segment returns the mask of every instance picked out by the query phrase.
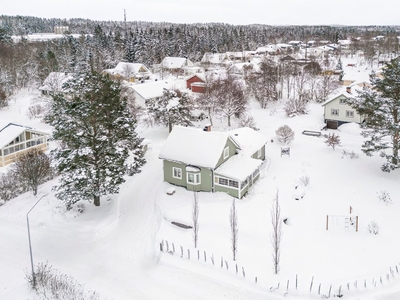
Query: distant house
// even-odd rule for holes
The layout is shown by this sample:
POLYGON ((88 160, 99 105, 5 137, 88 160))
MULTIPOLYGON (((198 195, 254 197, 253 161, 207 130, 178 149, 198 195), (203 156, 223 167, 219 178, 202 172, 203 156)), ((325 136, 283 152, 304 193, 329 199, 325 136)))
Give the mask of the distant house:
POLYGON ((140 107, 145 108, 148 103, 157 99, 163 96, 163 90, 171 88, 171 84, 166 81, 156 81, 154 82, 148 82, 141 84, 130 84, 129 87, 133 90, 134 94, 135 100, 136 105, 140 107))
POLYGON ((192 92, 199 93, 204 93, 205 91, 206 86, 205 85, 206 81, 203 74, 201 73, 197 74, 195 74, 191 76, 186 79, 186 86, 187 88, 192 90, 192 92))
POLYGON ((248 190, 260 176, 260 168, 265 158, 265 146, 267 138, 250 128, 242 128, 227 132, 204 131, 200 129, 180 126, 174 126, 165 143, 158 157, 163 160, 164 181, 180 186, 192 191, 219 192, 224 192, 236 198, 242 198, 248 190))
POLYGON ((203 56, 201 60, 201 64, 206 67, 229 66, 233 63, 229 57, 227 53, 212 53, 208 52, 203 55, 203 56))
POLYGON ((348 99, 352 96, 351 91, 352 87, 347 87, 345 92, 343 92, 332 97, 322 104, 324 111, 324 121, 326 124, 327 128, 333 129, 337 129, 341 125, 345 123, 351 123, 349 122, 359 123, 359 124, 363 122, 363 117, 358 114, 356 110, 347 104, 346 101, 348 99))
POLYGON ((53 95, 59 93, 65 93, 66 91, 64 87, 63 86, 66 82, 72 79, 73 77, 71 73, 63 72, 51 72, 48 76, 44 81, 42 85, 39 89, 41 91, 42 95, 53 95))
POLYGON ((48 150, 48 134, 40 131, 35 130, 35 129, 18 124, 6 122, 0 122, 0 167, 3 167, 14 162, 15 159, 18 155, 23 153, 30 149, 37 148, 44 151, 48 150))
POLYGON ((145 65, 141 63, 140 63, 119 62, 115 68, 111 69, 107 69, 103 71, 103 74, 108 74, 114 79, 122 79, 131 82, 133 82, 137 80, 149 79, 152 73, 151 72, 149 68, 145 65))
POLYGON ((194 63, 190 60, 186 58, 178 57, 165 57, 161 63, 160 66, 162 69, 162 71, 165 71, 176 74, 183 74, 187 71, 185 70, 190 70, 195 67, 194 63))

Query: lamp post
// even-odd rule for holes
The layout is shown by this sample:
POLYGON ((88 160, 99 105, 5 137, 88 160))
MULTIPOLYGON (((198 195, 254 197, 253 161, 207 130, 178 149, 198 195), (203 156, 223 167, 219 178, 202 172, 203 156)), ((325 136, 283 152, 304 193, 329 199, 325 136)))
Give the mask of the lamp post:
POLYGON ((26 215, 27 223, 28 234, 29 246, 30 255, 31 267, 32 274, 33 286, 35 289, 36 285, 36 277, 34 271, 33 258, 32 254, 31 239, 30 235, 29 218, 29 214, 35 207, 47 194, 45 195, 43 195, 32 207, 27 213, 26 215))

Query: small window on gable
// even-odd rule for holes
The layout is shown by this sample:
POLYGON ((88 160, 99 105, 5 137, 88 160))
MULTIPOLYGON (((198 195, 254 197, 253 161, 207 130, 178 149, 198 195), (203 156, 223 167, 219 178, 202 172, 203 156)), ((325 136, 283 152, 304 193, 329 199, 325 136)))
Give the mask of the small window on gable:
POLYGON ((339 101, 340 104, 346 104, 346 99, 345 98, 341 98, 339 101))
POLYGON ((182 169, 180 168, 173 167, 173 178, 182 179, 182 169))
POLYGON ((260 149, 259 151, 258 149, 257 156, 259 158, 260 158, 262 153, 262 149, 260 149))
POLYGON ((229 156, 229 146, 224 149, 224 154, 223 152, 224 159, 228 158, 229 156))

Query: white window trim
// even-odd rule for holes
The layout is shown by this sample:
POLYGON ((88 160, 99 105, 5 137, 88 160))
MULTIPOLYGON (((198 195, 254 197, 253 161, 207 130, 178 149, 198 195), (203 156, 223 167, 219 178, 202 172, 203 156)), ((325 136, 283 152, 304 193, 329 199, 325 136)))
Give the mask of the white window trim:
POLYGON ((352 110, 346 110, 346 117, 349 118, 354 118, 354 111, 352 110))
POLYGON ((214 178, 214 184, 217 186, 219 186, 227 188, 234 190, 236 190, 240 191, 240 185, 241 183, 239 181, 227 178, 228 177, 219 176, 215 176, 216 179, 217 177, 217 181, 216 183, 214 178), (228 180, 228 185, 224 185, 219 183, 219 178, 222 178, 228 180), (236 181, 238 183, 238 187, 234 187, 229 185, 229 181, 231 180, 232 181, 236 181))
POLYGON ((346 99, 342 98, 340 99, 339 100, 339 104, 342 105, 346 104, 345 100, 346 102, 346 99))
POLYGON ((331 111, 331 115, 334 116, 339 116, 339 109, 332 108, 331 111), (333 113, 336 112, 338 113, 333 113))
POLYGON ((187 183, 193 185, 200 185, 201 183, 201 173, 199 173, 187 172, 187 176, 186 180, 187 178, 187 183), (194 182, 189 182, 189 176, 190 174, 194 175, 194 182), (198 182, 196 182, 196 176, 198 176, 198 182))
POLYGON ((229 156, 229 146, 227 146, 224 150, 223 155, 224 159, 228 158, 229 156))
POLYGON ((172 174, 173 178, 178 179, 182 179, 182 168, 174 167, 172 169, 172 174), (180 176, 175 176, 175 170, 180 170, 176 173, 180 174, 180 176))

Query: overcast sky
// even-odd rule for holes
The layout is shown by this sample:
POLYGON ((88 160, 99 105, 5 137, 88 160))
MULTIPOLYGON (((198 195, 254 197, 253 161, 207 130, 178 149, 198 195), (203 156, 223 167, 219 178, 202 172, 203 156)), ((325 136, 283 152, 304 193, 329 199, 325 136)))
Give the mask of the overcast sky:
POLYGON ((19 15, 49 18, 82 18, 96 20, 124 20, 124 9, 126 9, 127 21, 152 21, 157 22, 161 21, 177 23, 203 23, 216 22, 234 24, 305 25, 400 25, 400 0, 394 0, 203 0, 199 1, 181 0, 68 0, 61 1, 48 0, 1 0, 0 9, 0 15, 19 15))

